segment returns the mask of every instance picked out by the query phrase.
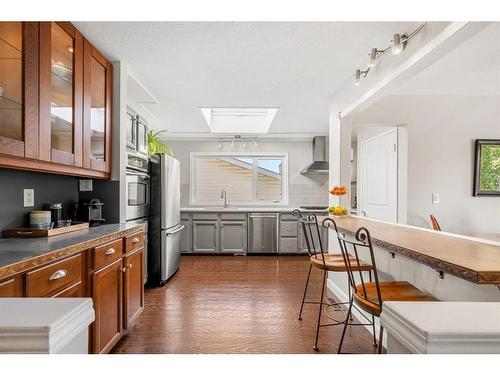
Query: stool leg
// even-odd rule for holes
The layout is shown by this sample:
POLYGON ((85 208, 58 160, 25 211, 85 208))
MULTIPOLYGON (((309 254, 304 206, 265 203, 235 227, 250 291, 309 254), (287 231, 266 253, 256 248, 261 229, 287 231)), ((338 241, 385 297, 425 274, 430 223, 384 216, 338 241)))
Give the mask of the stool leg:
POLYGON ((346 331, 347 325, 349 324, 348 319, 349 321, 348 317, 350 316, 353 302, 353 298, 350 298, 348 311, 346 319, 345 318, 344 326, 340 341, 337 353, 338 355, 339 353, 340 355, 342 346, 346 331))
POLYGON ((378 354, 380 354, 382 353, 382 349, 383 345, 382 346, 383 334, 383 327, 384 326, 380 325, 379 337, 378 348, 378 354))
POLYGON ((300 310, 298 317, 298 320, 302 320, 302 313, 305 300, 307 291, 308 285, 310 278, 311 271, 312 267, 312 263, 311 265, 310 263, 304 291, 304 292, 301 305, 300 310))
POLYGON ((319 351, 318 344, 319 333, 321 316, 323 300, 325 284, 327 272, 325 269, 323 276, 323 280, 322 285, 320 302, 319 306, 317 324, 316 333, 315 344, 312 348, 316 351, 319 351))
POLYGON ((373 340, 373 346, 376 347, 377 347, 376 335, 375 328, 375 318, 373 314, 371 315, 372 319, 372 324, 373 340))

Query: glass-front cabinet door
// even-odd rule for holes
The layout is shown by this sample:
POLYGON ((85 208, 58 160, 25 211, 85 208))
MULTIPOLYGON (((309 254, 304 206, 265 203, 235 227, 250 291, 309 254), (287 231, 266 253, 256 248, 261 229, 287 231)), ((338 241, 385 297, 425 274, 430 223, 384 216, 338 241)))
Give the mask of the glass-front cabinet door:
POLYGON ((36 159, 38 155, 38 85, 37 65, 38 41, 38 22, 0 22, 0 156, 5 155, 36 159))
POLYGON ((40 159, 57 163, 82 167, 82 106, 83 84, 83 36, 68 22, 40 22, 40 29, 40 159))
POLYGON ((89 169, 107 172, 110 172, 111 148, 111 136, 110 132, 111 126, 111 95, 112 73, 112 66, 102 54, 85 39, 84 44, 84 110, 83 159, 84 167, 89 169))

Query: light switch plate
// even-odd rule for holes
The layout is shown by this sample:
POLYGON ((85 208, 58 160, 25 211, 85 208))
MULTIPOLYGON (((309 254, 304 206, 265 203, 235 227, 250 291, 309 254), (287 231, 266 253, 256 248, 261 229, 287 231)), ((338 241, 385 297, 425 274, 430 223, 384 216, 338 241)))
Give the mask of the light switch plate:
POLYGON ((26 207, 34 207, 34 189, 24 189, 23 194, 23 206, 26 207))
POLYGON ((79 191, 93 191, 92 179, 80 179, 79 182, 79 191))
POLYGON ((432 193, 432 203, 435 204, 439 204, 440 202, 440 198, 439 193, 432 193))

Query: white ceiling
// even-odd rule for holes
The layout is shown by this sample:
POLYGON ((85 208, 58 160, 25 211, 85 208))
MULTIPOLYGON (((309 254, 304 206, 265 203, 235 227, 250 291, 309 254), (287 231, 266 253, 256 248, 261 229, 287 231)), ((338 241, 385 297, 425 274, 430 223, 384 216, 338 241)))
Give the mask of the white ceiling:
POLYGON ((131 72, 150 92, 158 100, 158 104, 147 104, 148 109, 172 132, 205 134, 209 130, 198 107, 280 107, 269 132, 274 134, 287 133, 328 133, 328 99, 347 80, 352 80, 352 74, 356 68, 365 67, 371 47, 387 46, 395 32, 412 32, 417 22, 337 22, 325 23, 297 22, 182 22, 75 22, 83 34, 113 61, 123 61, 127 63, 131 72))
POLYGON ((392 94, 399 95, 500 95, 500 22, 495 22, 475 35, 451 52, 395 90, 392 94))

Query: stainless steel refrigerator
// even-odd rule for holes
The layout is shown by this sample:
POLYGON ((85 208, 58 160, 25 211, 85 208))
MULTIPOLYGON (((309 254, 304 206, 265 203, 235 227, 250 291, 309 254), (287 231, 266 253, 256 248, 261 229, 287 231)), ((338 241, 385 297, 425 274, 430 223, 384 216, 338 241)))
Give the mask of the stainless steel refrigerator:
POLYGON ((180 242, 181 232, 184 228, 180 222, 180 164, 178 160, 167 155, 153 155, 150 160, 151 190, 150 245, 148 259, 148 265, 149 283, 155 285, 163 285, 178 270, 180 262, 180 242))

